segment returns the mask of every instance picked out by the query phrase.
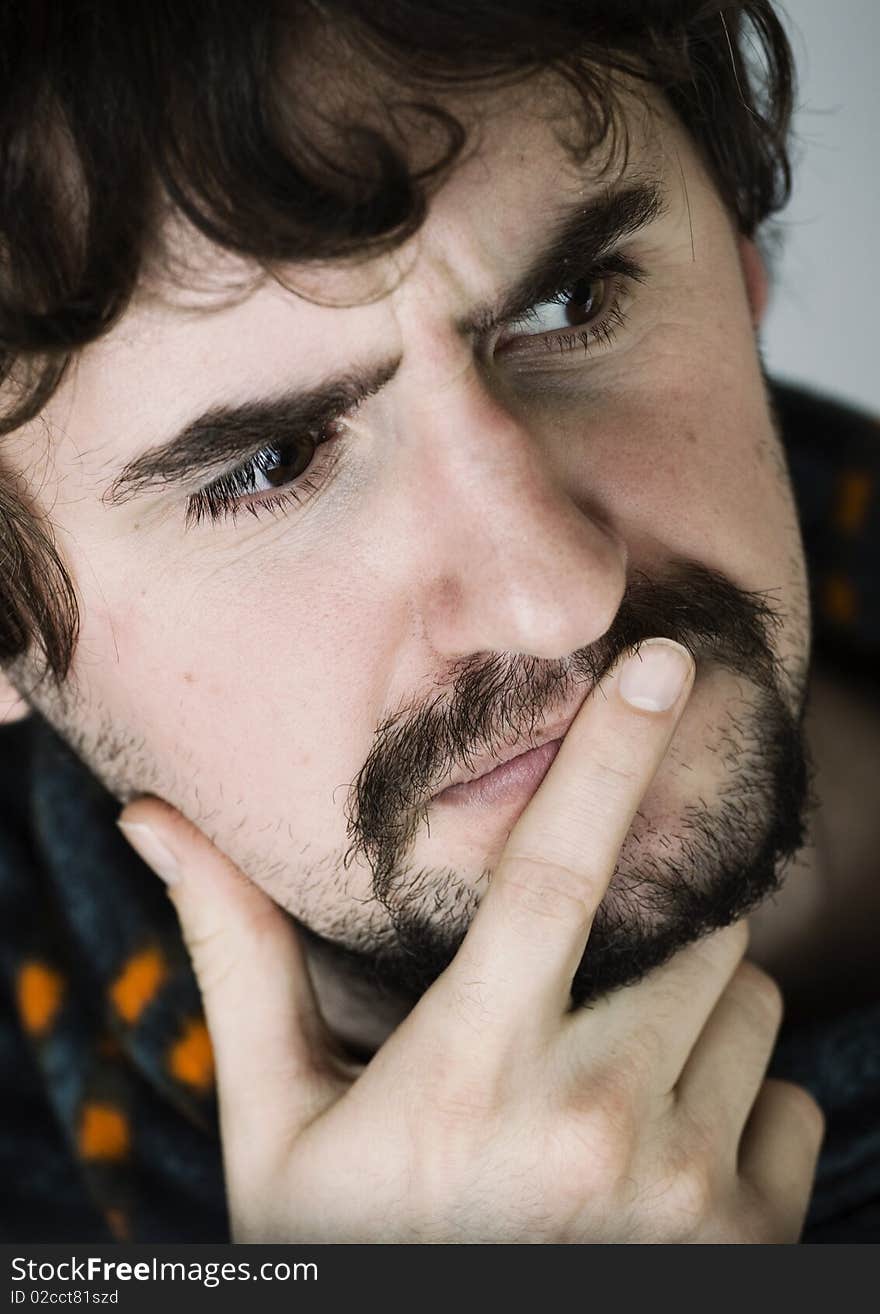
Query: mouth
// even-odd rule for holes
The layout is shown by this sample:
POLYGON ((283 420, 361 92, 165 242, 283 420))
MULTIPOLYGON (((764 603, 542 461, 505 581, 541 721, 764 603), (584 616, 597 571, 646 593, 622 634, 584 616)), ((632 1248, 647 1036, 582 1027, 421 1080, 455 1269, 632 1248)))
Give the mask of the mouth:
POLYGON ((460 774, 432 797, 431 802, 442 807, 457 806, 484 806, 520 802, 537 788, 555 757, 565 735, 580 707, 580 703, 568 716, 555 722, 538 735, 527 741, 506 748, 505 752, 477 760, 469 775, 460 774))
POLYGON ((471 806, 483 807, 519 803, 531 796, 544 778, 562 743, 562 737, 515 756, 499 766, 469 781, 449 786, 433 797, 432 802, 442 807, 471 806))

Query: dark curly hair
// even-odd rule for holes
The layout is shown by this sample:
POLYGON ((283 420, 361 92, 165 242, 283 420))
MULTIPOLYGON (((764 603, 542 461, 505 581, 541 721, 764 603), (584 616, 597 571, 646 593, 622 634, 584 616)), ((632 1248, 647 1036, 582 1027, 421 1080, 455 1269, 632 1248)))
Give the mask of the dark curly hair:
MULTIPOLYGON (((471 94, 553 73, 578 90, 591 147, 615 131, 615 89, 622 73, 659 87, 691 134, 739 231, 747 235, 786 202, 791 185, 787 150, 794 76, 790 46, 770 0, 279 0, 155 0, 134 7, 103 0, 0 0, 0 396, 0 438, 40 414, 76 352, 105 333, 122 314, 157 247, 161 221, 176 209, 212 242, 261 266, 373 254, 402 242, 421 224, 432 192, 460 156, 468 137, 463 115, 448 108, 471 94), (437 149, 414 165, 403 143, 401 116, 437 149)), ((53 538, 51 523, 31 505, 0 451, 0 667, 26 660, 61 685, 70 671, 79 625, 76 591, 53 538)))

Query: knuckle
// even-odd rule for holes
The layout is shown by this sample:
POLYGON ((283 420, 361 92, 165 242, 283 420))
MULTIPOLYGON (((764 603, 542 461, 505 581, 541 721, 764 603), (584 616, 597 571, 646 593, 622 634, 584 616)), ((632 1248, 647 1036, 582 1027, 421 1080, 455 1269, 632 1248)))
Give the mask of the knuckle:
POLYGON ((764 1244, 796 1239, 787 1233, 791 1230, 779 1215, 779 1210, 751 1182, 741 1179, 736 1184, 731 1203, 731 1213, 727 1236, 741 1243, 764 1244))
POLYGON ((824 1112, 818 1102, 806 1088, 795 1083, 771 1077, 765 1084, 773 1087, 785 1103, 786 1113, 799 1119, 803 1124, 809 1136, 818 1143, 822 1140, 826 1126, 826 1118, 824 1112))
POLYGON ((478 1082, 470 1083, 465 1080, 445 1082, 431 1092, 429 1105, 432 1123, 441 1134, 442 1142, 448 1145, 448 1135, 455 1133, 469 1133, 481 1126, 488 1126, 494 1123, 499 1112, 497 1099, 478 1082))
POLYGON ((751 1021, 762 1029, 774 1030, 778 1028, 784 1012, 784 997, 778 984, 770 975, 749 960, 743 960, 738 967, 729 987, 739 1007, 746 1012, 751 1021))
POLYGON ((639 1121, 629 1078, 624 1072, 616 1071, 598 1075, 570 1098, 567 1112, 578 1156, 587 1166, 592 1187, 612 1190, 628 1177, 640 1135, 639 1121))
POLYGON ((405 1105, 406 1116, 412 1119, 414 1132, 419 1140, 424 1140, 424 1129, 429 1123, 437 1134, 430 1138, 438 1145, 448 1144, 448 1137, 468 1139, 472 1135, 481 1136, 498 1123, 508 1101, 504 1074, 485 1069, 482 1064, 472 1062, 466 1050, 452 1051, 447 1045, 425 1043, 412 1049, 398 1085, 398 1092, 405 1105))
POLYGON ((673 992, 660 989, 655 1004, 655 1015, 642 1020, 633 1034, 627 1037, 625 1049, 620 1055, 621 1070, 630 1076, 634 1091, 643 1091, 647 1083, 651 1084, 668 1051, 668 1041, 662 1020, 674 1016, 678 1001, 673 992))
POLYGON ((577 1180, 581 1194, 612 1199, 620 1193, 630 1179, 634 1154, 632 1141, 627 1134, 594 1112, 580 1115, 569 1123, 565 1160, 567 1165, 576 1164, 578 1169, 577 1180))
POLYGON ((595 756, 587 768, 588 773, 578 789, 569 793, 561 802, 561 810, 575 832, 580 834, 593 832, 604 827, 622 812, 631 810, 634 800, 642 797, 647 785, 640 748, 617 739, 613 746, 615 757, 610 754, 595 756))
POLYGON ((715 1162, 709 1148, 708 1138, 700 1131, 695 1129, 667 1165, 661 1181, 659 1197, 664 1214, 674 1233, 684 1235, 694 1232, 702 1222, 716 1211, 718 1200, 718 1188, 715 1162))
POLYGON ((236 976, 236 962, 223 929, 202 927, 198 928, 188 927, 183 930, 183 937, 203 994, 215 994, 236 976))
POLYGON ((718 975, 729 983, 742 960, 748 946, 749 938, 748 924, 744 918, 739 921, 707 935, 695 941, 681 952, 692 956, 708 975, 714 976, 718 975))
POLYGON ((534 937, 534 919, 538 917, 554 922, 588 926, 592 918, 592 910, 586 898, 587 880, 573 868, 555 863, 545 858, 516 854, 505 860, 502 878, 496 885, 507 906, 507 911, 517 918, 523 917, 530 936, 534 937))
POLYGON ((747 918, 743 917, 737 921, 712 934, 706 942, 716 942, 725 961, 732 952, 737 960, 741 960, 749 945, 751 933, 747 918))
POLYGON ((597 775, 604 780, 610 780, 622 786, 629 785, 637 781, 639 777, 639 771, 625 762, 606 760, 600 756, 596 763, 597 775))

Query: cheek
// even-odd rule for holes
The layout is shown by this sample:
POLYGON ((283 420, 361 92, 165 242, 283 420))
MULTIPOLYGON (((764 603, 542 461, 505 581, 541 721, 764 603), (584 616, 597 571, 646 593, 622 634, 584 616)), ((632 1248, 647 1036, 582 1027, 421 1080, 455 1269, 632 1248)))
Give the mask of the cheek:
POLYGON ((775 434, 752 341, 708 337, 702 344, 679 333, 674 347, 658 356, 622 402, 619 398, 610 406, 601 478, 623 534, 654 541, 664 554, 689 555, 725 573, 741 587, 755 587, 755 580, 779 584, 783 580, 769 578, 789 570, 791 555, 800 552, 796 509, 775 434))
POLYGON ((328 577, 292 588, 298 569, 291 563, 259 564, 252 552, 248 570, 212 574, 193 588, 191 570, 185 587, 174 588, 174 572, 165 572, 163 585, 142 582, 114 606, 86 597, 80 674, 117 723, 129 727, 168 784, 170 801, 192 799, 195 784, 199 808, 206 812, 242 805, 254 829, 283 817, 293 833, 309 837, 343 830, 344 788, 362 767, 384 708, 381 701, 388 679, 382 662, 391 660, 395 642, 387 604, 368 590, 376 585, 347 571, 344 587, 328 577), (85 653, 101 653, 101 660, 86 661, 85 653))
POLYGON ((590 404, 588 428, 582 415, 570 415, 555 431, 553 451, 563 452, 561 477, 588 514, 601 514, 628 545, 632 568, 659 569, 673 557, 691 559, 718 571, 742 590, 767 592, 767 601, 783 622, 770 638, 790 680, 790 705, 797 706, 809 652, 810 618, 806 565, 796 507, 780 440, 776 435, 750 327, 744 319, 739 332, 703 324, 699 333, 676 322, 661 326, 636 367, 590 404))

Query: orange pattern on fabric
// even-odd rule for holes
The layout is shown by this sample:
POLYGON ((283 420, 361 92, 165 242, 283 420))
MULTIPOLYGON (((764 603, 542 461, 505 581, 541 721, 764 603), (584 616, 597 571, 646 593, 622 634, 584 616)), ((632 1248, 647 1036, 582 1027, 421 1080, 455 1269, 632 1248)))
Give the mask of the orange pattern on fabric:
POLYGON ((838 480, 836 498, 833 514, 834 524, 842 531, 848 533, 856 533, 864 523, 873 492, 873 479, 871 473, 865 470, 846 470, 841 473, 838 480))
POLYGON ((20 969, 17 980, 17 998, 18 1010, 24 1027, 31 1035, 40 1035, 50 1027, 58 1011, 64 987, 64 981, 59 972, 44 963, 33 961, 24 964, 20 969))
POLYGON ((83 1158, 91 1160, 116 1160, 126 1157, 130 1148, 130 1132, 128 1120, 119 1109, 107 1103, 91 1102, 84 1105, 80 1114, 79 1137, 79 1152, 83 1158))
POLYGON ((150 948, 135 955, 127 962, 110 987, 110 997, 119 1015, 129 1024, 135 1023, 156 994, 167 975, 167 968, 164 958, 158 949, 150 948))
POLYGON ((859 611, 856 591, 851 581, 843 575, 827 575, 822 582, 821 595, 821 605, 826 617, 837 622, 847 624, 853 621, 859 611))
POLYGON ((210 1036, 203 1020, 193 1019, 186 1023, 182 1036, 170 1047, 168 1058, 170 1071, 176 1079, 200 1091, 207 1091, 214 1082, 214 1059, 210 1036))

